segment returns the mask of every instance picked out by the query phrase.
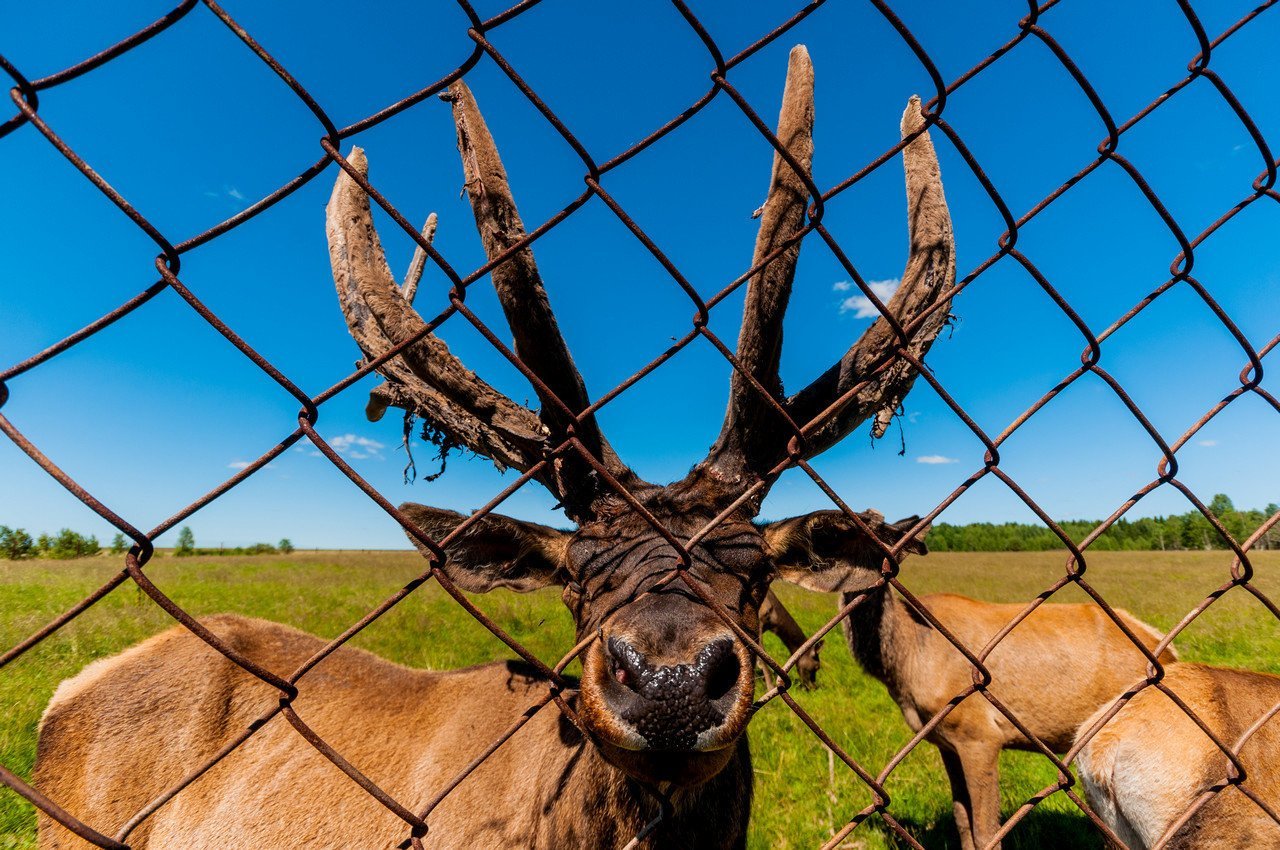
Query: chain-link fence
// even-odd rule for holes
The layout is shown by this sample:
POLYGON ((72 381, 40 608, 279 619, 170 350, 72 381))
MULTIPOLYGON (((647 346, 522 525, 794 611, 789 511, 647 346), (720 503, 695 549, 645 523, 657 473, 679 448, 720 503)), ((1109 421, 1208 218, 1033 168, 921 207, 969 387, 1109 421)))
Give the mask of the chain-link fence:
MULTIPOLYGON (((430 843, 431 810, 485 760, 477 759, 421 810, 387 793, 306 725, 291 707, 312 669, 427 580, 436 580, 483 626, 556 685, 483 751, 490 755, 542 709, 574 717, 563 672, 595 636, 572 648, 554 665, 546 664, 470 603, 442 570, 445 541, 430 539, 352 468, 314 429, 325 404, 447 321, 471 323, 529 378, 538 378, 463 302, 466 288, 565 221, 593 197, 600 198, 690 298, 699 319, 669 350, 596 401, 592 413, 699 338, 709 341, 741 372, 732 352, 707 326, 706 316, 773 258, 802 239, 823 241, 864 294, 881 304, 823 222, 823 205, 897 157, 912 139, 905 138, 832 187, 813 186, 807 218, 791 240, 709 298, 701 298, 626 209, 602 187, 603 178, 695 117, 716 99, 734 104, 781 157, 787 150, 734 85, 734 70, 825 5, 814 1, 735 55, 728 56, 683 0, 671 2, 705 49, 711 84, 704 95, 635 144, 605 161, 597 161, 490 40, 490 34, 521 16, 537 14, 538 0, 528 0, 484 21, 466 0, 457 0, 470 25, 463 34, 474 46, 464 63, 427 87, 346 127, 338 127, 302 84, 214 0, 187 0, 148 26, 76 65, 33 81, 3 56, 0 65, 12 80, 13 116, 0 125, 0 140, 24 128, 38 132, 157 245, 156 281, 99 319, 0 374, 0 406, 8 401, 16 379, 31 372, 171 289, 245 356, 299 402, 298 427, 262 456, 155 527, 144 531, 91 494, 1 413, 0 429, 53 479, 134 542, 118 574, 0 657, 0 668, 21 656, 130 580, 154 602, 228 659, 280 692, 280 701, 214 756, 146 805, 114 837, 99 832, 109 825, 85 822, 2 765, 0 781, 77 835, 103 848, 126 848, 132 831, 280 714, 307 742, 404 822, 404 846, 430 843), (206 628, 152 582, 146 572, 155 539, 240 484, 301 440, 308 440, 359 489, 420 540, 435 556, 429 571, 365 615, 294 672, 265 669, 206 628), (232 217, 184 241, 172 242, 109 184, 110 163, 88 163, 40 113, 42 96, 177 28, 202 4, 287 85, 323 128, 320 157, 278 189, 232 217), (256 351, 182 282, 183 255, 243 226, 315 178, 344 168, 421 248, 454 285, 450 305, 418 332, 317 395, 306 392, 256 351), (466 275, 457 271, 341 154, 345 142, 444 91, 482 62, 494 62, 582 161, 586 187, 573 201, 490 261, 466 275)), ((952 300, 1001 260, 1026 270, 1087 343, 1079 365, 996 436, 989 436, 927 368, 919 374, 986 448, 985 463, 928 513, 915 528, 922 529, 983 478, 997 478, 1050 528, 1070 554, 1063 574, 986 647, 964 646, 897 577, 902 544, 886 545, 881 587, 886 582, 971 662, 974 683, 879 770, 856 761, 789 693, 795 657, 777 662, 750 635, 738 635, 781 679, 755 705, 779 699, 871 791, 873 802, 848 816, 827 846, 837 846, 864 820, 878 816, 907 846, 921 846, 896 818, 884 784, 906 757, 954 707, 964 700, 986 700, 1029 737, 1058 771, 1057 780, 1025 801, 1001 828, 1001 838, 1051 793, 1064 792, 1103 832, 1111 832, 1080 798, 1067 763, 1083 743, 1065 757, 1055 753, 987 690, 992 679, 984 663, 999 641, 1055 593, 1073 584, 1091 597, 1151 663, 1149 674, 1113 706, 1113 713, 1144 688, 1168 690, 1157 655, 1168 643, 1226 594, 1251 594, 1279 619, 1280 611, 1251 580, 1250 550, 1280 519, 1272 515, 1248 539, 1236 540, 1200 497, 1178 477, 1177 453, 1217 416, 1243 396, 1252 394, 1280 413, 1280 402, 1262 386, 1263 360, 1280 342, 1280 334, 1259 344, 1250 341, 1192 273, 1196 250, 1246 208, 1263 199, 1278 201, 1274 155, 1248 111, 1211 64, 1216 50, 1274 6, 1265 2, 1215 36, 1206 31, 1188 0, 1176 4, 1199 48, 1167 91, 1130 117, 1118 120, 1052 32, 1052 0, 1010 23, 1008 42, 949 83, 890 3, 870 0, 933 81, 934 93, 921 107, 939 145, 950 145, 972 172, 1005 222, 993 253, 958 278, 952 300), (946 117, 948 99, 1026 40, 1045 45, 1089 102, 1107 131, 1090 162, 1020 216, 1011 209, 946 117), (1093 330, 1018 245, 1019 231, 1106 162, 1124 171, 1180 247, 1169 266, 1169 277, 1100 333, 1093 330), (1082 540, 1073 540, 1000 465, 1001 446, 1051 400, 1089 373, 1106 383, 1159 450, 1157 473, 1082 540), (1221 585, 1183 618, 1154 651, 1135 638, 1112 607, 1089 583, 1086 568, 1088 547, 1156 488, 1175 488, 1201 512, 1235 557, 1221 585), (1238 344, 1242 365, 1238 386, 1172 441, 1165 438, 1114 377, 1099 365, 1105 341, 1174 287, 1194 291, 1238 344), (1126 134, 1199 79, 1211 84, 1248 134, 1264 166, 1237 202, 1196 235, 1184 231, 1135 165, 1120 152, 1126 134)), ((1243 743, 1212 739, 1234 767, 1180 818, 1183 822, 1223 790, 1248 787, 1248 777, 1235 757, 1243 743)), ((684 565, 691 563, 688 548, 712 529, 704 526, 689 539, 679 539, 621 486, 617 495, 676 548, 684 565)), ((784 465, 802 471, 854 522, 861 522, 817 471, 793 448, 784 465)), ((911 338, 928 316, 894 327, 893 357, 912 360, 911 338)), ((486 514, 538 475, 531 469, 481 509, 486 514)), ((865 595, 846 606, 805 644, 810 647, 849 616, 865 595)), ((585 452, 572 430, 547 456, 585 452)), ((670 800, 632 842, 639 844, 670 812, 670 800)), ((787 421, 792 434, 803 440, 815 423, 787 421)), ((1265 801, 1253 796, 1260 809, 1280 823, 1265 801)), ((607 468, 599 475, 616 485, 607 468)), ((765 391, 747 376, 753 392, 765 391)), ((696 594, 697 580, 684 578, 696 594)))

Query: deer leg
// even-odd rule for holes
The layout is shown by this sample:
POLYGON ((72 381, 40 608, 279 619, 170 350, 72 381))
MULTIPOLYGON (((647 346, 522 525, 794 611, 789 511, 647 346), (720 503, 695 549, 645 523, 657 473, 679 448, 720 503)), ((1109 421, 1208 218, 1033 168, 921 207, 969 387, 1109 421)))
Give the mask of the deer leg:
POLYGON ((975 850, 972 823, 971 803, 963 767, 959 757, 955 752, 944 748, 938 748, 950 783, 953 800, 953 813, 960 840, 961 850, 975 850))
POLYGON ((962 771, 970 805, 970 822, 973 846, 977 850, 999 850, 1000 844, 991 845, 991 841, 1000 828, 1000 803, 998 769, 998 760, 1001 747, 983 742, 971 742, 957 746, 956 752, 962 771))

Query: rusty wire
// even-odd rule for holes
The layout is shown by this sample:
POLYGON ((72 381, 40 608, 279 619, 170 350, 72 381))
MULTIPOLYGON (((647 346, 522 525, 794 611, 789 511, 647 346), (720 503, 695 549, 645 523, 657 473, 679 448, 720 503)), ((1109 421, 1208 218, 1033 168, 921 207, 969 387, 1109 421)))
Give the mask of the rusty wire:
MULTIPOLYGON (((680 541, 619 484, 573 435, 442 540, 430 540, 342 459, 313 429, 324 404, 453 316, 472 325, 541 391, 541 381, 465 303, 466 288, 518 251, 541 238, 597 196, 663 267, 696 308, 691 329, 666 350, 576 416, 580 423, 702 336, 772 404, 792 435, 788 456, 775 471, 798 468, 865 532, 862 521, 807 461, 799 448, 838 406, 805 423, 792 422, 758 382, 740 368, 731 348, 707 327, 710 312, 782 251, 804 238, 825 242, 850 278, 890 323, 900 342, 894 358, 906 358, 985 448, 984 463, 926 515, 902 542, 883 549, 882 582, 845 606, 788 659, 780 663, 722 613, 727 624, 780 678, 755 704, 779 700, 870 789, 873 803, 849 816, 826 846, 834 847, 872 814, 909 846, 921 846, 893 815, 885 782, 908 755, 963 699, 985 699, 1028 737, 1057 770, 1057 780, 1025 801, 1003 826, 996 840, 1006 835, 1045 797, 1062 790, 1111 840, 1118 840, 1076 793, 1068 764, 1098 726, 1063 757, 1056 755, 986 689, 992 680, 984 661, 1008 633, 1054 594, 1073 583, 1092 598, 1149 662, 1148 673, 1115 701, 1104 721, 1144 688, 1157 687, 1172 697, 1229 760, 1229 773, 1199 796, 1162 841, 1223 789, 1238 787, 1280 826, 1280 817, 1250 790, 1237 756, 1246 739, 1280 707, 1258 720, 1240 741, 1224 742, 1162 682, 1161 650, 1214 603, 1232 590, 1250 593, 1280 620, 1280 610, 1253 582, 1249 550, 1280 518, 1272 515, 1248 540, 1238 541, 1178 476, 1177 452, 1204 426, 1240 397, 1251 393, 1280 413, 1280 402, 1262 386, 1262 360, 1280 344, 1280 334, 1256 348, 1191 273, 1197 248, 1245 208, 1264 198, 1279 202, 1276 158, 1249 113, 1210 63, 1215 49, 1278 2, 1267 0, 1211 39, 1188 0, 1175 1, 1200 50, 1187 62, 1187 74, 1131 117, 1117 123, 1083 72, 1043 24, 1058 0, 1030 6, 1001 47, 947 84, 921 44, 885 0, 870 1, 918 60, 936 89, 922 108, 927 123, 946 137, 992 201, 1006 225, 993 253, 957 281, 956 296, 1006 256, 1025 270, 1081 334, 1084 344, 1080 364, 993 438, 984 432, 930 371, 914 360, 906 346, 925 315, 902 326, 890 315, 823 223, 823 205, 896 156, 911 139, 893 145, 850 176, 825 190, 813 184, 808 221, 794 238, 705 300, 600 181, 603 177, 687 122, 723 93, 785 160, 791 157, 730 80, 734 69, 822 6, 825 0, 814 0, 737 54, 728 58, 683 0, 670 1, 705 48, 711 69, 709 90, 683 111, 613 157, 598 163, 488 38, 489 33, 536 7, 540 0, 526 0, 485 21, 465 0, 456 0, 470 23, 465 34, 475 44, 465 62, 432 84, 341 129, 301 84, 214 0, 184 0, 164 16, 97 54, 56 73, 32 81, 1 55, 0 67, 12 81, 13 116, 0 124, 0 139, 30 124, 156 244, 156 281, 97 320, 0 373, 0 409, 9 400, 9 383, 145 305, 164 289, 172 289, 203 319, 299 403, 298 427, 248 466, 147 532, 135 527, 82 487, 0 412, 0 430, 59 484, 134 542, 121 570, 91 594, 0 656, 2 669, 127 581, 225 657, 279 692, 280 701, 204 763, 140 810, 114 837, 100 833, 0 764, 0 781, 78 836, 103 848, 127 848, 129 833, 281 713, 301 737, 406 824, 403 847, 420 847, 434 807, 538 712, 553 703, 576 723, 567 699, 572 684, 560 674, 593 638, 572 646, 554 666, 543 662, 470 602, 440 568, 449 542, 539 474, 551 457, 575 451, 678 552, 680 563, 662 582, 681 580, 706 602, 699 580, 687 571, 692 547, 763 485, 751 489, 687 540, 680 541), (320 157, 279 188, 223 222, 175 244, 159 231, 59 136, 40 114, 40 94, 95 70, 177 25, 201 3, 294 92, 322 129, 320 157), (294 671, 266 670, 223 642, 153 584, 145 572, 156 538, 233 488, 305 437, 354 484, 434 554, 428 569, 369 612, 294 671), (347 170, 452 283, 450 304, 421 331, 313 397, 294 384, 200 301, 181 281, 181 256, 250 221, 334 165, 347 170), (421 585, 433 579, 482 625, 554 684, 417 813, 390 796, 305 724, 291 706, 307 673, 421 585), (586 190, 505 252, 465 275, 458 272, 339 152, 344 141, 439 93, 486 58, 495 63, 582 161, 586 190), (789 673, 799 657, 886 583, 963 654, 973 667, 973 681, 876 773, 854 759, 791 697, 789 673), (902 548, 971 487, 989 475, 1001 481, 1058 537, 1069 553, 1064 572, 983 648, 964 646, 897 577, 902 548), (944 115, 947 99, 1029 37, 1042 41, 1089 102, 1108 132, 1088 164, 1017 218, 944 115), (1103 331, 1095 333, 1017 245, 1019 230, 1107 161, 1124 170, 1179 245, 1166 280, 1103 331), (1000 446, 1057 395, 1090 372, 1108 385, 1160 452, 1154 477, 1080 541, 1074 541, 1000 465, 1000 446), (1176 488, 1202 513, 1234 556, 1229 577, 1181 620, 1151 651, 1086 579, 1088 547, 1144 498, 1162 485, 1176 488), (1103 343, 1168 291, 1181 284, 1201 299, 1238 344, 1244 363, 1238 385, 1172 442, 1165 439, 1119 383, 1099 365, 1103 343), (1253 141, 1264 167, 1240 200, 1195 236, 1186 235, 1138 169, 1118 151, 1124 135, 1200 77, 1212 85, 1253 141)), ((650 788, 659 799, 659 814, 631 841, 637 845, 671 810, 665 794, 650 788)), ((547 392, 571 419, 573 412, 547 392)))

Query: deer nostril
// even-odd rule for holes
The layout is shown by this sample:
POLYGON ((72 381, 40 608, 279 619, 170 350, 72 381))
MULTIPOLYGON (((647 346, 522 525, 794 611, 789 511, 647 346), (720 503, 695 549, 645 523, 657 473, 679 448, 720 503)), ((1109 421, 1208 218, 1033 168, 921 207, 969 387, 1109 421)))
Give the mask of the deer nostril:
POLYGON ((637 691, 644 669, 643 660, 638 652, 629 644, 615 637, 608 640, 606 645, 611 674, 618 683, 630 690, 637 691))
POLYGON ((712 652, 704 667, 706 698, 710 701, 716 701, 722 698, 737 686, 741 667, 739 659, 728 641, 719 641, 710 648, 712 652))

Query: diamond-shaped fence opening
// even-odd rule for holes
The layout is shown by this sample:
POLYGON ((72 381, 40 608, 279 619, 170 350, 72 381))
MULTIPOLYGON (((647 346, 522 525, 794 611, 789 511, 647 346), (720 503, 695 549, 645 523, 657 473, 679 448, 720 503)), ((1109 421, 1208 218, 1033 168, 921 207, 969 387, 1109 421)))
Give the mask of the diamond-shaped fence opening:
MULTIPOLYGON (((280 753, 331 765, 326 786, 310 791, 348 811, 375 810, 376 836, 340 836, 299 823, 298 839, 320 846, 385 841, 393 846, 430 846, 434 814, 444 806, 452 830, 451 798, 475 802, 475 789, 495 786, 495 754, 528 730, 594 740, 575 682, 564 671, 598 639, 588 632, 576 646, 560 646, 554 654, 532 652, 516 636, 524 626, 503 623, 503 606, 477 605, 447 569, 446 549, 495 518, 495 511, 534 480, 553 487, 570 476, 585 476, 606 496, 614 512, 669 548, 671 567, 659 582, 630 588, 627 602, 672 589, 689 599, 702 600, 755 661, 768 668, 770 685, 744 710, 747 720, 758 712, 773 734, 804 735, 817 767, 804 772, 825 807, 825 847, 858 846, 856 830, 874 828, 906 846, 920 847, 939 837, 919 823, 905 783, 895 782, 895 772, 906 761, 936 758, 924 740, 945 741, 949 726, 971 717, 1022 735, 1044 788, 1018 803, 996 833, 984 833, 976 821, 986 815, 970 805, 974 835, 990 848, 1015 829, 1032 830, 1031 812, 1082 810, 1088 826, 1111 839, 1164 847, 1183 826, 1195 830, 1236 830, 1243 847, 1252 841, 1275 843, 1278 801, 1270 795, 1258 748, 1267 746, 1276 733, 1264 724, 1280 708, 1257 696, 1250 716, 1220 717, 1220 706, 1192 703, 1199 673, 1167 668, 1169 643, 1225 598, 1247 600, 1280 620, 1273 594, 1257 578, 1254 552, 1280 543, 1280 516, 1260 514, 1247 526, 1227 527, 1207 493, 1198 492, 1179 477, 1178 454, 1217 417, 1247 395, 1252 409, 1280 414, 1280 400, 1263 384, 1263 360, 1280 344, 1280 336, 1257 338, 1244 333, 1215 296, 1216 280, 1197 277, 1196 252, 1252 205, 1276 202, 1276 152, 1213 60, 1226 42, 1270 15, 1270 0, 1219 31, 1208 32, 1188 0, 1170 3, 1165 18, 1177 18, 1178 36, 1173 48, 1193 47, 1155 98, 1134 112, 1112 112, 1109 93, 1120 84, 1110 68, 1104 85, 1095 87, 1088 76, 1105 57, 1077 35, 1060 43, 1054 35, 1056 17, 1071 5, 1049 0, 990 36, 1004 43, 975 66, 958 74, 933 60, 927 46, 946 37, 932 28, 921 40, 887 2, 873 0, 864 12, 875 17, 895 53, 914 56, 911 76, 931 81, 931 90, 921 92, 920 129, 833 179, 826 169, 819 183, 800 167, 791 137, 779 138, 768 119, 775 105, 760 100, 760 57, 777 53, 790 34, 816 33, 825 25, 821 0, 801 8, 774 27, 747 36, 727 27, 723 42, 682 0, 663 10, 659 24, 635 10, 639 34, 597 31, 587 8, 545 9, 528 0, 486 19, 464 0, 445 17, 457 32, 432 34, 432 44, 449 44, 462 63, 435 79, 373 85, 327 73, 313 93, 287 67, 299 49, 289 45, 281 62, 266 44, 288 37, 273 23, 263 39, 213 0, 188 0, 110 47, 61 70, 36 78, 0 55, 0 67, 10 79, 10 116, 0 123, 0 146, 43 144, 118 210, 155 249, 138 263, 137 285, 116 307, 52 345, 0 370, 0 408, 56 373, 50 362, 128 317, 116 330, 145 324, 159 294, 224 339, 217 341, 298 408, 294 422, 271 435, 275 445, 253 446, 263 454, 234 461, 231 476, 187 506, 166 505, 167 518, 136 518, 83 487, 69 469, 64 471, 55 448, 59 440, 23 428, 22 416, 0 412, 0 430, 46 474, 125 536, 132 544, 113 576, 95 576, 96 589, 10 647, 0 647, 0 669, 23 658, 121 586, 137 586, 137 603, 157 606, 208 646, 192 661, 193 678, 216 668, 257 694, 250 713, 225 719, 219 746, 200 754, 187 770, 165 776, 156 795, 141 799, 119 824, 80 820, 84 814, 30 781, 29 765, 0 765, 0 782, 48 816, 48 830, 65 829, 100 847, 132 847, 155 823, 154 817, 200 784, 245 769, 244 754, 254 748, 276 753, 263 762, 267 770, 290 771, 280 753), (229 635, 216 622, 201 622, 148 574, 156 539, 291 451, 323 457, 361 493, 401 525, 428 557, 419 572, 328 639, 293 640, 288 651, 265 652, 229 635), (432 294, 416 302, 422 319, 383 351, 370 352, 350 374, 329 388, 299 385, 235 331, 235 321, 226 321, 200 297, 213 287, 206 274, 184 276, 183 256, 234 232, 251 232, 259 215, 305 186, 344 174, 369 196, 385 233, 397 230, 396 241, 418 247, 414 264, 431 266, 432 294), (96 80, 101 68, 142 57, 153 40, 188 38, 199 27, 220 27, 243 49, 238 62, 258 63, 276 104, 282 96, 303 116, 317 148, 292 165, 292 178, 254 198, 229 185, 220 188, 235 200, 235 215, 201 233, 169 233, 113 186, 111 163, 99 161, 119 140, 93 138, 91 130, 57 107, 59 87, 96 80), (329 402, 375 371, 391 381, 374 392, 372 406, 405 405, 402 368, 414 346, 425 346, 436 329, 447 327, 444 336, 464 337, 530 380, 540 401, 542 422, 560 422, 529 437, 541 454, 529 455, 505 486, 484 496, 484 506, 455 530, 429 531, 393 505, 352 465, 340 437, 325 440, 317 429, 329 402), (460 96, 449 88, 480 68, 486 85, 504 87, 504 97, 519 98, 542 142, 561 146, 583 182, 562 186, 548 213, 524 222, 526 234, 490 252, 483 264, 453 262, 466 252, 441 250, 422 223, 402 213, 381 190, 386 178, 366 174, 354 148, 390 119, 444 95, 452 101, 460 96), (377 727, 378 719, 355 712, 349 720, 384 742, 370 754, 345 752, 329 740, 344 736, 344 718, 310 711, 307 695, 353 662, 343 647, 367 630, 413 627, 401 602, 429 583, 494 637, 495 651, 510 651, 522 661, 513 664, 502 702, 502 734, 484 740, 458 740, 452 748, 460 766, 455 776, 431 788, 418 788, 406 779, 398 745, 415 730, 377 727), (556 240, 588 203, 634 251, 643 251, 649 284, 667 287, 663 302, 681 304, 642 358, 633 349, 620 361, 635 371, 598 388, 590 407, 573 399, 572 384, 516 333, 514 344, 492 305, 474 309, 466 294, 476 282, 501 288, 497 273, 526 247, 556 240), (736 512, 757 510, 769 483, 786 472, 833 508, 831 521, 872 537, 868 586, 844 593, 838 613, 813 630, 789 658, 771 657, 741 623, 712 603, 712 581, 693 570, 701 545, 732 527, 736 512), (713 109, 736 111, 734 126, 777 153, 778 169, 801 184, 805 212, 749 263, 744 256, 732 274, 713 280, 691 276, 662 249, 664 239, 676 240, 668 223, 654 228, 657 239, 639 222, 655 215, 647 210, 632 216, 643 180, 610 192, 610 175, 647 168, 645 156, 694 132, 687 142, 712 149, 716 139, 696 134, 700 114, 713 109), (734 403, 744 417, 769 420, 785 445, 762 467, 725 485, 733 491, 708 515, 655 511, 642 490, 613 462, 593 431, 596 411, 608 418, 616 401, 639 383, 665 384, 668 370, 711 355, 724 358, 734 376, 734 403), (886 305, 878 266, 874 273, 859 267, 867 249, 842 215, 839 227, 823 224, 827 205, 899 156, 909 144, 928 129, 953 179, 973 182, 982 217, 996 211, 997 230, 963 246, 955 290, 917 315, 895 315, 886 305), (749 352, 737 351, 724 329, 735 329, 737 304, 798 242, 821 243, 822 263, 840 274, 843 297, 860 297, 884 331, 878 359, 862 363, 858 383, 842 384, 821 404, 782 398, 749 352), (932 414, 951 418, 971 447, 955 462, 954 489, 922 515, 891 527, 873 513, 855 514, 836 477, 807 461, 816 446, 877 381, 919 372, 918 385, 928 384, 932 414), (998 489, 1043 525, 1069 556, 1044 583, 1038 576, 981 629, 957 616, 947 597, 917 594, 915 574, 900 572, 900 560, 974 487, 998 489), (998 278, 1016 279, 1080 355, 1055 364, 1052 388, 1035 387, 1030 407, 1015 403, 1014 419, 971 415, 959 399, 973 398, 973 384, 953 393, 947 385, 960 377, 919 362, 932 336, 920 347, 918 335, 936 335, 952 303, 998 278), (925 713, 909 716, 911 736, 872 746, 849 729, 859 729, 859 718, 832 718, 828 710, 806 710, 807 698, 793 687, 801 658, 819 640, 840 640, 842 629, 855 634, 884 606, 902 625, 919 630, 960 676, 949 680, 939 671, 947 693, 925 713), (1108 394, 1107 404, 1128 417, 1151 467, 1111 515, 1095 528, 1056 522, 1040 503, 1052 504, 1039 480, 1024 480, 1000 458, 1006 439, 1021 443, 1035 427, 1017 433, 1077 381, 1108 394), (1162 639, 1114 607, 1090 580, 1094 555, 1107 548, 1106 530, 1141 514, 1143 499, 1177 497, 1199 515, 1196 534, 1227 552, 1219 586, 1207 588, 1162 639), (1214 767, 1208 784, 1197 785, 1161 835, 1135 836, 1131 826, 1093 809, 1070 768, 1112 727, 1102 725, 1129 706, 1165 711, 1168 722, 1207 747, 1214 767), (1139 324, 1160 313, 1149 308, 1176 288, 1180 297, 1194 297, 1198 320, 1211 321, 1238 357, 1220 398, 1180 432, 1159 429, 1144 409, 1150 393, 1129 394, 1124 381, 1107 371, 1108 340, 1132 322, 1139 324), (1020 242, 1019 233, 1092 174, 1105 168, 1107 181, 1129 181, 1126 198, 1165 229, 1172 251, 1137 286, 1126 280, 1122 307, 1115 298, 1088 304, 1088 323, 1074 305, 1080 283, 1055 270, 1071 266, 1070 253, 1091 250, 1089 232, 1071 231, 1072 249, 1054 245, 1054 261, 1038 268, 1035 261, 1038 243, 1053 239, 1045 232, 1020 242), (1052 618, 1046 602, 1069 599, 1103 628, 1113 630, 1134 662, 1122 670, 1108 670, 1124 690, 1077 737, 1041 730, 1020 693, 1001 689, 1001 670, 1040 668, 1043 676, 1063 675, 1079 659, 1065 646, 1035 646, 1032 618, 1052 618), (1200 115, 1196 98, 1213 98, 1213 120, 1225 128, 1249 164, 1247 181, 1235 159, 1231 168, 1217 163, 1209 177, 1242 183, 1227 193, 1218 185, 1210 197, 1231 199, 1220 208, 1187 210, 1188 198, 1206 197, 1193 187, 1182 191, 1197 163, 1160 159, 1149 181, 1141 165, 1152 152, 1149 137, 1200 115), (990 154, 965 142, 969 101, 999 97, 996 91, 1029 72, 1045 79, 1039 103, 1010 103, 1004 117, 1011 129, 1001 140, 1017 154, 990 154), (687 86, 689 102, 650 124, 647 116, 668 108, 673 91, 652 91, 640 76, 647 50, 628 42, 624 68, 608 68, 609 41, 658 33, 669 40, 653 47, 649 61, 662 62, 664 50, 677 50, 679 67, 700 67, 707 76, 687 86), (560 75, 548 75, 544 66, 527 77, 520 66, 546 48, 520 33, 540 15, 568 15, 564 42, 591 41, 591 50, 565 56, 560 75), (414 92, 343 127, 331 115, 345 116, 344 85, 358 87, 361 104, 378 101, 377 91, 414 92), (598 109, 613 110, 608 127, 588 130, 576 125, 598 109), (1024 189, 1068 178, 1027 204, 1024 189), (606 149, 619 135, 639 140, 623 150, 606 149), (583 62, 604 64, 602 75, 586 78, 583 62), (643 99, 644 110, 627 111, 626 94, 643 99), (1054 132, 1053 144, 1036 144, 1036 133, 1054 132), (1083 132, 1095 147, 1083 147, 1073 138, 1083 132), (981 160, 999 156, 999 170, 981 160), (1064 120, 1073 133, 1055 132, 1064 120), (697 357, 680 356, 691 345, 697 357)), ((671 833, 687 803, 665 780, 644 781, 627 817, 639 826, 618 831, 615 824, 606 841, 629 847, 653 846, 671 833)), ((251 123, 227 128, 210 115, 211 132, 226 132, 230 143, 252 152, 255 139, 288 139, 288 145, 272 144, 271 161, 288 159, 297 144, 297 123, 285 131, 274 126, 271 108, 259 104, 236 120, 251 123)), ((941 765, 954 780, 959 770, 994 770, 993 757, 944 744, 941 765)), ((173 172, 173 151, 147 190, 166 202, 195 190, 173 172)), ((201 100, 152 106, 133 99, 147 92, 113 91, 130 110, 112 117, 128 122, 137 110, 201 110, 201 100)), ((714 822, 682 827, 707 846, 746 839, 722 834, 714 822)), ((788 825, 785 800, 758 799, 769 821, 783 835, 788 825)), ((507 836, 508 841, 550 841, 566 837, 535 818, 528 827, 537 834, 507 836)), ((478 166, 467 168, 472 205, 492 203, 478 166)), ((589 591, 587 577, 568 576, 565 599, 572 605, 589 591)), ((673 181, 689 187, 677 202, 695 204, 705 190, 694 177, 673 181)), ((431 423, 422 431, 447 455, 452 437, 431 423)), ((459 135, 472 158, 477 131, 463 115, 459 135)), ((875 416, 878 428, 900 415, 901 398, 875 416)), ((737 782, 737 800, 748 796, 749 773, 715 782, 737 782)), ((864 643, 866 665, 889 663, 864 643)), ((490 427, 502 415, 501 406, 478 417, 490 427)), ((683 416, 679 397, 655 401, 683 416)), ((670 181, 655 181, 665 192, 681 193, 670 181)), ((415 422, 406 424, 406 441, 416 440, 415 422)), ((64 240, 74 243, 76 226, 65 226, 64 240)), ((237 284, 218 283, 218 300, 237 284)), ((973 52, 945 45, 947 57, 973 52)), ((122 186, 147 178, 135 169, 122 186)), ((1103 437, 1080 434, 1075 447, 1103 437)), ((660 440, 663 416, 650 417, 660 440)), ((760 764, 782 772, 780 763, 762 759, 760 764)), ((391 38, 383 20, 378 38, 391 38)), ((328 38, 333 38, 332 18, 326 15, 328 38)), ((839 80, 838 86, 875 82, 839 80)), ((1249 317, 1246 327, 1257 327, 1258 316, 1249 317)), ((1157 593, 1160 575, 1149 576, 1157 593)), ((1231 54, 1233 72, 1242 58, 1231 54)))

